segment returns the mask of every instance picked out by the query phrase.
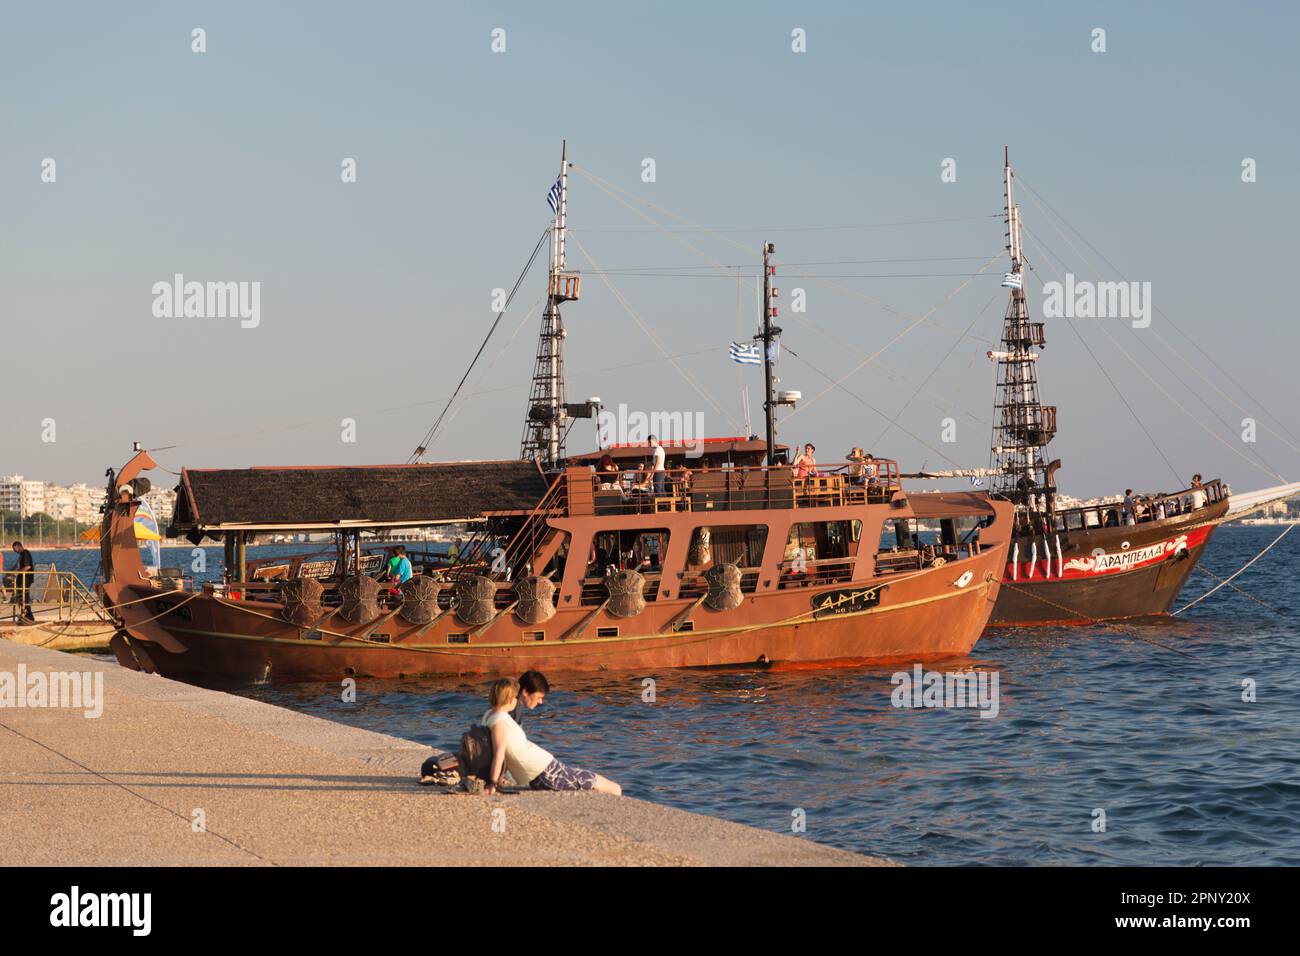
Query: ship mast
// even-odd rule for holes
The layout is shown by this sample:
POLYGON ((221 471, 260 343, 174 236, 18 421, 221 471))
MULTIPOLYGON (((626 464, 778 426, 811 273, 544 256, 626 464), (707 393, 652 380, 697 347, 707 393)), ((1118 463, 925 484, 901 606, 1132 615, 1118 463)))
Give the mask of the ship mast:
POLYGON ((762 306, 763 312, 761 330, 757 338, 763 342, 765 393, 766 460, 769 466, 775 465, 775 413, 777 402, 774 394, 773 345, 783 331, 772 323, 776 310, 774 303, 775 293, 772 282, 775 268, 770 259, 775 250, 772 243, 766 241, 763 245, 763 289, 762 306))
POLYGON ((580 277, 566 269, 565 249, 567 209, 567 141, 563 144, 560 172, 549 198, 553 205, 554 216, 551 228, 547 303, 544 311, 520 453, 522 460, 538 460, 545 466, 555 467, 565 455, 565 424, 568 417, 565 400, 563 343, 566 335, 560 311, 561 302, 579 299, 580 277))
POLYGON ((1053 513, 1055 493, 1045 451, 1056 430, 1056 407, 1041 405, 1036 369, 1040 349, 1045 345, 1044 324, 1030 322, 1023 277, 1024 258, 1021 243, 1020 211, 1014 199, 1014 174, 1009 163, 1009 149, 1004 148, 1004 177, 1007 248, 1012 266, 1002 284, 1010 289, 1000 349, 987 354, 998 366, 993 428, 992 454, 999 474, 994 480, 994 489, 1014 502, 1027 519, 1053 513))

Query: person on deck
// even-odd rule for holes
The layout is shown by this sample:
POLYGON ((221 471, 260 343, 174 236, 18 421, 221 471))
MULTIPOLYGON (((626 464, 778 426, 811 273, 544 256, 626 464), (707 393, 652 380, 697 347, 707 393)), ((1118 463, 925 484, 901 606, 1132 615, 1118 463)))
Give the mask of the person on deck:
POLYGON ((845 458, 849 464, 848 473, 851 484, 860 486, 866 484, 866 460, 861 447, 855 446, 845 458))
POLYGON ((459 558, 461 547, 461 538, 455 538, 449 546, 447 554, 447 561, 449 565, 455 565, 459 558))
POLYGON ((600 459, 596 469, 600 490, 614 490, 618 489, 619 469, 611 455, 605 454, 600 459))
POLYGON ((12 569, 15 573, 10 577, 14 588, 14 603, 19 609, 21 621, 27 624, 35 624, 35 619, 30 604, 30 595, 33 582, 34 562, 31 552, 25 548, 21 541, 13 541, 12 550, 18 555, 16 566, 12 569))
POLYGON ((1191 488, 1191 502, 1193 510, 1201 508, 1206 504, 1207 496, 1203 485, 1201 473, 1193 474, 1191 488))
POLYGON ((1136 523, 1136 514, 1135 510, 1136 500, 1134 497, 1133 489, 1129 488, 1125 492, 1122 511, 1123 523, 1126 525, 1132 525, 1136 523))
POLYGON ((407 556, 404 546, 398 546, 395 550, 395 556, 397 560, 396 566, 394 571, 396 583, 399 587, 412 577, 413 571, 412 564, 407 556))
POLYGON ((622 791, 618 784, 591 771, 563 764, 548 752, 529 740, 511 714, 520 696, 520 682, 513 678, 505 677, 492 682, 489 693, 490 708, 480 722, 492 732, 493 756, 486 793, 494 794, 507 768, 516 782, 533 790, 571 791, 592 790, 621 797, 622 791))
POLYGON ((650 435, 649 440, 653 450, 653 466, 652 470, 654 494, 659 495, 666 494, 666 452, 662 444, 654 436, 650 435))
POLYGON ((816 461, 814 456, 815 448, 814 444, 809 443, 804 446, 804 451, 794 460, 794 478, 817 477, 816 461))

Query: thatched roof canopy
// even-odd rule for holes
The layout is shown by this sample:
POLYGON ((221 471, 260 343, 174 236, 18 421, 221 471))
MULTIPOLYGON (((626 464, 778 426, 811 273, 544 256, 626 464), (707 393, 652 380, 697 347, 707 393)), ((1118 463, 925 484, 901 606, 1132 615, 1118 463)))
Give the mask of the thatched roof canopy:
POLYGON ((175 532, 214 530, 301 530, 346 527, 413 527, 478 519, 488 512, 532 510, 549 486, 534 462, 512 461, 472 461, 403 465, 316 467, 257 467, 246 469, 183 469, 171 529, 175 532))

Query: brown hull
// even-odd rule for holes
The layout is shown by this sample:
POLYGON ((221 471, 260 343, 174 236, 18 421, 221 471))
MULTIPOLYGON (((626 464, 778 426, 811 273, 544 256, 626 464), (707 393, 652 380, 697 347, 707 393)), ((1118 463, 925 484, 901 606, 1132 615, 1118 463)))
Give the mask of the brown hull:
MULTIPOLYGON (((1071 577, 1046 577, 1045 562, 1039 561, 1034 578, 1026 576, 1023 562, 1014 579, 1009 564, 989 627, 1077 624, 1167 614, 1211 539, 1216 526, 1210 523, 1227 511, 1226 499, 1188 515, 1132 526, 1094 528, 1062 534, 1062 558, 1068 568, 1071 561, 1085 561, 1098 550, 1115 555, 1166 545, 1164 556, 1136 568, 1102 573, 1080 572, 1071 577), (1185 534, 1191 541, 1185 549, 1167 547, 1185 534)), ((1027 542, 1020 542, 1021 558, 1027 550, 1027 542)))
MULTIPOLYGON (((664 602, 648 609, 632 623, 600 613, 583 634, 595 634, 597 627, 618 626, 629 636, 556 639, 591 610, 553 619, 546 642, 523 642, 512 622, 502 622, 495 641, 491 631, 469 645, 449 645, 444 631, 464 629, 458 625, 441 626, 419 637, 407 626, 380 629, 390 643, 338 639, 307 640, 300 629, 281 622, 251 617, 232 603, 201 596, 154 622, 132 627, 130 619, 159 613, 154 600, 121 609, 130 637, 117 636, 112 645, 122 665, 179 678, 226 678, 240 680, 337 680, 351 675, 390 678, 419 675, 514 674, 531 667, 552 671, 605 671, 741 665, 793 665, 850 666, 945 659, 968 654, 988 621, 998 591, 997 570, 1003 559, 1001 549, 992 549, 985 555, 890 585, 879 606, 866 611, 815 620, 810 615, 812 596, 829 589, 810 588, 751 598, 735 611, 696 611, 696 631, 657 633, 690 602, 664 602), (183 651, 167 651, 158 640, 139 638, 162 629, 183 651), (972 571, 973 582, 959 590, 949 584, 966 570, 972 571), (776 622, 768 626, 754 623, 755 614, 769 612, 776 622), (946 590, 934 597, 938 575, 946 590), (190 611, 190 621, 173 620, 184 611, 190 611)), ((178 593, 159 600, 176 604, 185 596, 178 593)), ((129 588, 125 600, 149 593, 129 588)))
MULTIPOLYGON (((162 590, 144 576, 134 536, 134 516, 138 503, 126 489, 104 517, 102 598, 122 627, 112 646, 123 666, 183 679, 308 680, 426 675, 516 674, 531 667, 552 671, 644 671, 680 667, 755 666, 836 666, 930 661, 967 655, 987 624, 999 591, 1013 509, 1011 504, 970 493, 919 496, 913 504, 900 494, 883 502, 825 503, 817 506, 726 510, 700 516, 689 511, 597 517, 589 499, 573 496, 564 517, 546 517, 546 538, 532 556, 545 567, 545 546, 557 547, 560 533, 573 535, 573 553, 587 555, 599 527, 675 527, 658 579, 628 618, 610 612, 628 607, 590 594, 588 561, 566 562, 555 606, 535 624, 515 610, 519 597, 478 628, 459 621, 457 609, 444 609, 433 622, 415 626, 392 611, 367 624, 347 624, 337 609, 302 626, 288 621, 279 590, 257 592, 253 585, 209 585, 198 591, 162 590), (840 572, 832 577, 815 562, 793 576, 782 572, 784 547, 766 547, 749 590, 733 608, 690 589, 681 596, 691 529, 698 525, 747 527, 761 519, 770 540, 785 543, 796 522, 812 520, 860 522, 860 543, 880 541, 883 526, 916 515, 987 516, 978 543, 922 562, 920 552, 887 552, 885 569, 878 569, 874 546, 848 561, 836 557, 840 572)), ((120 489, 153 462, 142 452, 113 479, 120 489)), ((579 489, 593 484, 590 470, 574 469, 572 479, 579 489)))

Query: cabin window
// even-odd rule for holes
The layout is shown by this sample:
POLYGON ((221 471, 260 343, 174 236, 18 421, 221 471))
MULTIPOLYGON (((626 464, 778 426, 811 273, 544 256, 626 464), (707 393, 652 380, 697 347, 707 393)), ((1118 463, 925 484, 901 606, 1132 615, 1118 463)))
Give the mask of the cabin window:
POLYGON ((541 641, 545 640, 545 631, 525 631, 523 634, 523 641, 541 641))
POLYGON ((876 570, 881 573, 909 569, 914 570, 930 566, 938 560, 953 561, 978 553, 980 530, 986 520, 976 514, 935 519, 920 519, 912 518, 887 520, 882 527, 878 552, 876 556, 876 570))
POLYGON ((549 579, 557 584, 563 581, 570 545, 570 532, 560 532, 562 539, 554 555, 544 568, 538 571, 534 572, 549 579))
POLYGON ((597 628, 597 638, 615 637, 619 636, 619 626, 605 626, 597 628))
POLYGON ((599 532, 593 536, 587 559, 587 574, 584 579, 581 600, 582 605, 598 605, 608 597, 604 584, 605 578, 615 570, 636 570, 646 579, 644 594, 646 602, 654 601, 658 594, 663 561, 667 553, 670 532, 665 528, 653 529, 630 529, 617 531, 599 532))
POLYGON ((835 520, 815 522, 802 522, 792 525, 788 535, 780 568, 781 588, 848 580, 852 577, 861 531, 861 522, 857 520, 835 520))
POLYGON ((447 636, 447 643, 464 644, 469 644, 469 633, 449 633, 447 636))
POLYGON ((750 525, 705 526, 694 529, 687 557, 687 567, 677 597, 694 598, 708 590, 704 575, 710 568, 725 564, 735 564, 742 572, 740 588, 743 593, 751 593, 756 590, 759 572, 767 542, 768 526, 750 525))
POLYGON ((674 624, 672 629, 676 632, 694 632, 694 622, 691 620, 686 620, 674 624))

